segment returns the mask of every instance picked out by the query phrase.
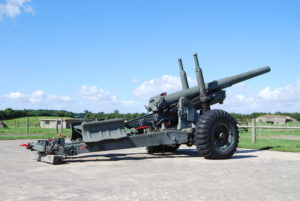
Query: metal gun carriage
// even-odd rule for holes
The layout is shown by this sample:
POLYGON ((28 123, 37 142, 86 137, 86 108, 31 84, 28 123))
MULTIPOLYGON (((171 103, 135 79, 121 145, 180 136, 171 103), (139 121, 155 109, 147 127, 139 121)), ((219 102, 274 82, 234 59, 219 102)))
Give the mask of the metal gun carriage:
POLYGON ((138 147, 147 147, 148 153, 176 151, 182 143, 189 146, 196 145, 197 151, 207 159, 226 159, 231 157, 235 152, 238 144, 239 134, 236 121, 230 114, 222 110, 211 110, 210 106, 218 103, 222 104, 226 96, 224 89, 232 85, 263 74, 270 71, 270 67, 267 66, 233 76, 227 77, 207 83, 204 82, 203 74, 198 61, 197 54, 194 54, 195 69, 198 86, 190 88, 188 83, 186 74, 183 68, 182 60, 178 59, 180 70, 180 75, 182 86, 182 90, 168 95, 164 92, 157 96, 150 98, 148 106, 146 108, 150 114, 128 121, 118 119, 84 122, 79 125, 72 127, 72 133, 71 142, 67 142, 62 138, 58 138, 43 140, 22 145, 33 151, 36 160, 54 164, 61 163, 65 157, 84 153, 138 147))

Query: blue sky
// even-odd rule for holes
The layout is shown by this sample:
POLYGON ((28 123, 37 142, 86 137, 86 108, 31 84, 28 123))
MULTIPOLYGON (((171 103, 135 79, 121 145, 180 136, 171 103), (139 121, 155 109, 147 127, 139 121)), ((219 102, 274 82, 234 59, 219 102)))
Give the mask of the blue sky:
POLYGON ((272 67, 272 72, 228 89, 225 104, 214 106, 233 112, 247 113, 252 112, 300 112, 300 1, 294 1, 124 1, 77 1, 0 0, 0 67, 1 73, 0 86, 0 110, 9 107, 16 109, 63 109, 79 112, 90 110, 94 112, 110 112, 116 109, 122 112, 143 112, 149 98, 164 91, 173 92, 180 89, 177 59, 182 56, 185 69, 190 79, 191 85, 196 85, 192 53, 197 52, 206 82, 268 65, 272 67))

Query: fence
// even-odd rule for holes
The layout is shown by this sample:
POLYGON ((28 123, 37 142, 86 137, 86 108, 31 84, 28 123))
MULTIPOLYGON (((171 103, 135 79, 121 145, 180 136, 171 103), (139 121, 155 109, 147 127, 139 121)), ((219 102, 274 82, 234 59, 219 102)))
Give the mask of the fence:
MULTIPOLYGON (((291 131, 295 132, 300 131, 300 123, 298 122, 291 122, 284 125, 270 125, 266 123, 256 122, 255 119, 252 119, 251 123, 249 125, 249 122, 243 122, 243 124, 239 124, 237 128, 242 129, 247 132, 251 129, 252 137, 252 143, 256 143, 257 133, 258 128, 260 136, 262 136, 262 133, 274 133, 275 131, 284 133, 285 132, 291 132, 291 131)), ((300 139, 300 135, 296 136, 298 137, 294 137, 295 139, 298 138, 300 139)))
MULTIPOLYGON (((11 120, 5 121, 8 127, 8 128, 16 130, 14 131, 17 132, 21 132, 23 133, 25 131, 27 133, 34 131, 34 132, 38 132, 42 130, 43 128, 40 127, 40 121, 39 119, 34 121, 29 118, 23 118, 25 119, 17 120, 11 120)), ((46 130, 54 130, 57 132, 55 133, 62 132, 64 128, 62 122, 65 120, 61 119, 60 120, 56 120, 56 123, 55 128, 50 128, 46 130)))

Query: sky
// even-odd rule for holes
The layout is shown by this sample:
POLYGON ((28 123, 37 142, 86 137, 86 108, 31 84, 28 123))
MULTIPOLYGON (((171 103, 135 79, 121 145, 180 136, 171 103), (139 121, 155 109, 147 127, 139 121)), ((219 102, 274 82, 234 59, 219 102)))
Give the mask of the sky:
POLYGON ((300 1, 257 1, 253 0, 237 1, 208 1, 146 0, 142 1, 134 0, 91 0, 87 1, 79 0, 66 1, 56 0, 41 1, 33 0, 0 0, 0 109, 10 108, 17 109, 61 109, 76 112, 90 111, 95 112, 111 112, 116 109, 122 112, 146 112, 145 106, 150 98, 163 92, 171 93, 181 89, 177 59, 181 57, 191 86, 196 86, 193 54, 197 52, 206 83, 264 66, 271 66, 271 72, 225 89, 227 96, 223 105, 217 104, 212 107, 239 113, 264 112, 300 112, 300 1))

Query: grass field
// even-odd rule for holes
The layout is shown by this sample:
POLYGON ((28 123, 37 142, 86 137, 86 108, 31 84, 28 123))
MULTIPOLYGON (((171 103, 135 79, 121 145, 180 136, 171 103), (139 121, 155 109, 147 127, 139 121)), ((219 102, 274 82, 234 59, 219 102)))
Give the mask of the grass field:
POLYGON ((243 148, 264 149, 280 151, 299 152, 300 152, 300 131, 285 131, 267 130, 263 130, 261 131, 257 131, 256 142, 256 144, 252 143, 252 136, 251 132, 240 132, 240 134, 239 147, 243 148))
POLYGON ((264 149, 280 151, 300 152, 300 129, 282 129, 282 127, 296 127, 300 127, 300 122, 288 122, 283 125, 275 125, 261 122, 257 122, 255 126, 262 126, 281 127, 280 129, 273 129, 269 128, 265 129, 256 128, 256 144, 252 143, 252 139, 251 128, 248 128, 249 132, 240 132, 239 147, 243 148, 264 149))
MULTIPOLYGON (((22 128, 17 129, 11 128, 5 128, 7 129, 0 128, 0 140, 22 139, 40 139, 38 138, 45 139, 55 137, 57 136, 56 129, 51 129, 35 128, 31 128, 29 129, 29 133, 26 133, 26 130, 22 128)), ((62 137, 67 137, 71 136, 71 129, 64 129, 60 132, 62 133, 62 137)))

